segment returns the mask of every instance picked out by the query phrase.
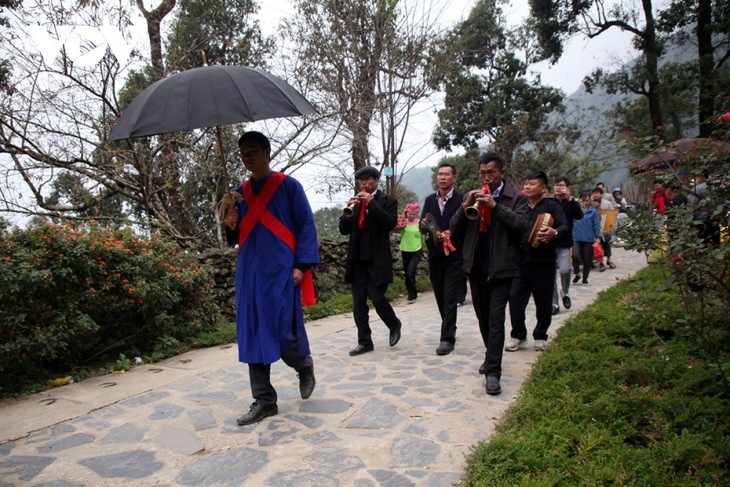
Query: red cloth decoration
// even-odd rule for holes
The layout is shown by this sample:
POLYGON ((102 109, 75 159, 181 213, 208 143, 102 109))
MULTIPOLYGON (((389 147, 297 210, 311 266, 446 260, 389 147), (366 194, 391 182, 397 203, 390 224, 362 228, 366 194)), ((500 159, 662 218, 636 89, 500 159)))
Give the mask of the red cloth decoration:
POLYGON ((317 304, 317 302, 314 285, 313 279, 313 275, 310 268, 305 273, 303 279, 301 283, 302 301, 302 307, 311 306, 317 304))
POLYGON ((441 233, 444 254, 447 256, 453 251, 457 251, 455 247, 452 243, 450 239, 450 235, 451 233, 449 229, 441 233))
POLYGON ((360 200, 360 209, 358 217, 358 229, 362 230, 366 228, 366 224, 365 220, 366 214, 366 209, 367 203, 364 198, 360 200))
MULTIPOLYGON (((485 204, 480 202, 479 206, 480 226, 480 232, 485 233, 487 229, 487 226, 491 223, 492 209, 485 204)), ((491 194, 491 190, 487 184, 482 186, 482 191, 487 194, 491 194)))

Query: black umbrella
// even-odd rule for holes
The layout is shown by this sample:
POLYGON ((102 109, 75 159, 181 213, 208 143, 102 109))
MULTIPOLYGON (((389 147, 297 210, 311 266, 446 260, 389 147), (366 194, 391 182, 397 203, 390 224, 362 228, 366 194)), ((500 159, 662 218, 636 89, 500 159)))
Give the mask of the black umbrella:
POLYGON ((218 127, 217 134, 227 188, 228 178, 221 142, 220 126, 229 124, 283 117, 318 114, 317 110, 295 89, 285 81, 262 70, 239 66, 206 66, 177 73, 154 83, 141 92, 128 106, 109 135, 108 140, 117 140, 191 130, 208 127, 218 127))

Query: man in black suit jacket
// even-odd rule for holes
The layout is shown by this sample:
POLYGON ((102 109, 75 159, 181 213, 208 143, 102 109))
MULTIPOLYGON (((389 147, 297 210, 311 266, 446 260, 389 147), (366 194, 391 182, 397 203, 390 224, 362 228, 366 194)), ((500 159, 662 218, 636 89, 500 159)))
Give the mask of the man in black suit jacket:
MULTIPOLYGON (((441 318, 441 328, 440 343, 435 352, 439 355, 447 355, 454 350, 456 332, 457 310, 457 305, 464 276, 462 268, 463 262, 461 250, 457 248, 446 255, 442 238, 435 242, 427 225, 421 224, 421 231, 426 234, 426 242, 428 250, 429 273, 441 318)), ((455 166, 449 163, 442 163, 438 166, 437 179, 438 191, 426 197, 421 217, 422 221, 428 213, 433 217, 441 232, 449 231, 450 220, 459 209, 463 201, 463 194, 454 188, 457 178, 455 166)))
POLYGON ((348 252, 345 279, 352 287, 354 319, 358 330, 358 345, 348 353, 353 357, 374 350, 369 323, 369 311, 366 299, 370 298, 378 315, 389 329, 389 346, 395 346, 401 338, 401 322, 397 317, 385 295, 393 276, 393 268, 390 241, 390 233, 396 226, 398 217, 397 200, 378 190, 380 173, 375 167, 366 166, 354 173, 361 191, 349 200, 347 204, 353 211, 349 215, 343 213, 339 221, 339 230, 342 235, 349 235, 348 252))

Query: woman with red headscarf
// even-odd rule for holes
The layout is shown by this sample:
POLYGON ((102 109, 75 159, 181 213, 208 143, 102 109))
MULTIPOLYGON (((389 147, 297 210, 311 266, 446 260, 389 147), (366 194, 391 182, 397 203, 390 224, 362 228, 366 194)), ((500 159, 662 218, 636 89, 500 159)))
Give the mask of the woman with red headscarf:
POLYGON ((408 293, 408 304, 414 303, 417 297, 416 280, 417 267, 423 255, 422 245, 422 237, 419 228, 419 205, 415 203, 407 204, 404 212, 399 218, 396 230, 401 230, 401 234, 400 249, 402 254, 405 276, 405 282, 408 293))

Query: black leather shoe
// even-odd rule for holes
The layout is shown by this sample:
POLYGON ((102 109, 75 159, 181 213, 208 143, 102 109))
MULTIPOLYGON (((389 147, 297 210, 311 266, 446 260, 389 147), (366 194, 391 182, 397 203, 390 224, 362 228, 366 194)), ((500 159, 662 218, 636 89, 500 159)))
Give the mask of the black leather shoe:
POLYGON ((389 341, 389 345, 392 347, 396 345, 399 341, 401 337, 401 326, 400 322, 397 328, 397 329, 390 332, 389 341))
POLYGON ((250 405, 250 409, 248 413, 242 416, 237 419, 237 425, 242 426, 256 423, 267 417, 278 414, 278 408, 276 404, 270 407, 266 407, 256 402, 250 405))
POLYGON ((302 399, 308 399, 312 394, 316 385, 316 381, 313 370, 313 366, 311 366, 306 368, 299 371, 299 386, 300 394, 302 399))
POLYGON ((571 300, 569 296, 565 295, 562 299, 564 307, 567 309, 570 309, 572 305, 572 304, 571 300))
POLYGON ((480 366, 479 370, 479 374, 481 375, 485 375, 486 373, 486 369, 487 363, 486 361, 480 366))
POLYGON ((580 279, 580 275, 579 274, 575 274, 575 275, 572 282, 575 284, 577 284, 578 283, 580 279))
POLYGON ((437 355, 447 355, 451 353, 454 349, 454 345, 450 342, 446 341, 441 341, 439 346, 436 351, 437 355))
POLYGON ((501 393, 500 380, 497 376, 486 376, 486 393, 490 395, 497 395, 501 393))
POLYGON ((558 314, 560 309, 558 305, 552 305, 552 315, 554 315, 558 314))
POLYGON ((372 344, 370 345, 359 345, 349 352, 350 357, 351 356, 355 356, 363 354, 368 352, 372 352, 374 350, 374 346, 372 344))

